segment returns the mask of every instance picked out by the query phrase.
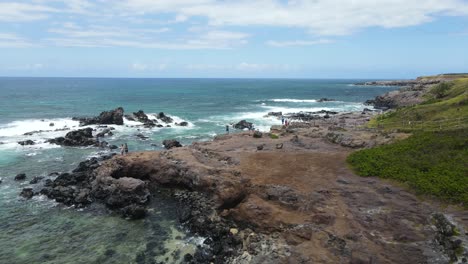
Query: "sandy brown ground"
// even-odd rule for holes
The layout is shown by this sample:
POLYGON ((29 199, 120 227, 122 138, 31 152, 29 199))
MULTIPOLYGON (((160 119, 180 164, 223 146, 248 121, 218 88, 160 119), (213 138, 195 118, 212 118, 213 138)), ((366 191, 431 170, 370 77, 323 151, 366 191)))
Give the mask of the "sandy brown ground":
POLYGON ((468 212, 460 209, 448 208, 444 209, 418 198, 410 192, 395 185, 377 178, 365 178, 355 175, 346 165, 346 157, 354 150, 329 142, 324 136, 325 130, 321 128, 303 128, 290 133, 283 131, 278 139, 271 139, 265 135, 261 138, 254 138, 247 132, 241 134, 220 136, 212 142, 201 142, 185 147, 162 152, 144 152, 116 158, 135 164, 139 168, 148 168, 145 172, 155 181, 162 184, 180 182, 187 186, 212 194, 219 202, 219 215, 235 221, 244 239, 244 254, 231 262, 238 263, 447 263, 434 241, 435 232, 430 216, 437 211, 444 211, 454 218, 463 230, 467 230, 468 212), (267 233, 274 242, 274 246, 268 245, 263 251, 249 248, 249 236, 254 233, 267 233), (284 144, 280 150, 277 144, 284 144), (261 145, 264 149, 256 150, 261 145))

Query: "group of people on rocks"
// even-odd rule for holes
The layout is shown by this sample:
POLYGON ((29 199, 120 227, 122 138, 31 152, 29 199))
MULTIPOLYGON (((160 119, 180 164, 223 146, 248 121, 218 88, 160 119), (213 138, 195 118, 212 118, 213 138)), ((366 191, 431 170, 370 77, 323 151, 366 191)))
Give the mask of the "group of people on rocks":
POLYGON ((288 120, 284 118, 284 116, 281 117, 282 125, 286 126, 286 127, 290 125, 290 121, 288 121, 288 120))

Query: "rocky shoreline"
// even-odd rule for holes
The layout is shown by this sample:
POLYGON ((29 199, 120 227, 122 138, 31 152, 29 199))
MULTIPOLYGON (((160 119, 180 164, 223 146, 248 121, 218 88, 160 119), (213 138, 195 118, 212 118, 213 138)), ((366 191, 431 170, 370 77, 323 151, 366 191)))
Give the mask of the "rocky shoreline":
MULTIPOLYGON (((206 238, 193 255, 184 255, 184 263, 445 263, 468 258, 467 242, 461 239, 467 227, 468 212, 456 211, 447 218, 442 208, 422 202, 408 191, 377 178, 361 178, 348 169, 345 159, 351 151, 389 143, 409 135, 402 133, 381 133, 360 128, 377 113, 371 109, 355 113, 339 113, 326 111, 284 114, 291 122, 289 126, 273 126, 269 132, 250 131, 216 136, 212 141, 182 146, 177 141, 167 140, 162 151, 133 152, 126 155, 109 155, 81 162, 74 171, 62 173, 52 173, 50 179, 33 179, 34 188, 24 188, 20 195, 27 199, 42 194, 60 203, 81 208, 97 203, 105 205, 110 211, 129 219, 141 219, 151 213, 148 209, 152 194, 162 189, 167 190, 179 204, 178 213, 179 222, 193 234, 206 238)), ((52 139, 52 143, 79 146, 96 144, 91 129, 70 131, 63 139, 52 139)), ((120 123, 124 110, 118 109, 101 113, 98 117, 81 119, 82 124, 120 123)), ((161 112, 156 120, 151 120, 142 110, 124 117, 138 121, 149 128, 173 121, 161 112)), ((394 93, 402 94, 425 91, 435 83, 419 84, 394 93)), ((253 123, 243 120, 233 126, 239 129, 252 129, 253 123)), ((403 105, 407 103, 389 93, 381 98, 391 98, 403 105)), ((377 106, 396 107, 393 103, 373 103, 377 106)), ((27 175, 20 175, 17 180, 25 180, 27 175)), ((272 112, 271 116, 278 117, 284 115, 272 112)), ((102 136, 112 132, 101 130, 102 136)))

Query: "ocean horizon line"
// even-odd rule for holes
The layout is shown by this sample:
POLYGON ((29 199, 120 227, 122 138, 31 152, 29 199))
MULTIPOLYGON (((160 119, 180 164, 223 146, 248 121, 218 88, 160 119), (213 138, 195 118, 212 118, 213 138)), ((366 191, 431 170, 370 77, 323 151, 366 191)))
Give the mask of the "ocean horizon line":
POLYGON ((104 76, 100 77, 78 76, 79 77, 73 76, 0 76, 0 79, 140 79, 145 80, 143 79, 153 80, 157 79, 166 80, 176 80, 180 79, 193 80, 377 80, 382 81, 405 80, 409 80, 412 78, 367 78, 363 77, 345 78, 340 77, 328 78, 318 78, 296 77, 108 77, 104 76))

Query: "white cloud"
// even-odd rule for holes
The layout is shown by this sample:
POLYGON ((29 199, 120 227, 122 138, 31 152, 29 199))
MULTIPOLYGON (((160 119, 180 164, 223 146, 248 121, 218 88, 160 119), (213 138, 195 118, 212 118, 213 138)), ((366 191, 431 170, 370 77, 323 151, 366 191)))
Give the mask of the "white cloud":
POLYGON ((320 39, 318 40, 303 40, 283 41, 276 41, 270 40, 266 42, 267 45, 277 47, 299 46, 306 46, 322 44, 326 44, 334 42, 332 40, 324 39, 320 39))
POLYGON ((31 43, 27 40, 15 34, 7 33, 0 33, 0 47, 5 48, 22 48, 31 47, 34 45, 31 43))
POLYGON ((41 37, 34 42, 64 46, 95 47, 125 47, 167 49, 229 49, 245 45, 254 34, 263 27, 274 27, 286 29, 295 29, 309 35, 316 36, 319 40, 269 40, 265 44, 276 47, 303 46, 330 43, 330 41, 319 37, 346 35, 363 29, 376 27, 385 28, 394 28, 420 25, 437 19, 443 16, 468 16, 468 2, 464 0, 350 0, 240 0, 234 1, 208 0, 115 0, 110 5, 108 0, 31 0, 27 3, 11 0, 0 3, 0 22, 13 22, 17 23, 44 20, 62 23, 61 27, 48 29, 49 36, 41 37), (178 23, 176 32, 162 38, 156 35, 173 31, 166 26, 178 23), (247 34, 249 27, 255 27, 253 33, 247 34), (64 23, 63 18, 72 21, 64 23), (231 31, 232 27, 241 32, 231 31))
POLYGON ((170 31, 168 27, 155 29, 121 28, 112 27, 92 26, 88 28, 82 28, 72 23, 68 22, 63 24, 60 28, 49 29, 49 32, 60 35, 59 37, 51 37, 45 40, 58 46, 77 47, 129 47, 140 48, 163 49, 185 50, 194 49, 229 49, 247 43, 248 34, 237 32, 225 31, 217 30, 197 33, 193 36, 178 39, 177 41, 162 41, 158 34, 170 31))
POLYGON ((372 0, 358 0, 354 1, 338 0, 317 0, 313 1, 299 0, 284 2, 277 0, 263 0, 253 1, 249 0, 229 1, 199 0, 194 1, 184 0, 164 0, 155 2, 151 0, 125 0, 124 6, 137 12, 144 13, 173 12, 188 17, 206 17, 211 25, 222 26, 228 25, 243 26, 250 26, 254 25, 265 26, 293 27, 302 28, 316 35, 345 35, 364 28, 373 27, 393 28, 419 25, 431 21, 439 16, 468 16, 468 2, 461 0, 382 0, 378 1, 372 0))
POLYGON ((42 5, 29 4, 13 2, 4 2, 0 4, 0 21, 9 22, 22 22, 38 20, 45 19, 49 17, 49 13, 58 11, 57 9, 42 5))

